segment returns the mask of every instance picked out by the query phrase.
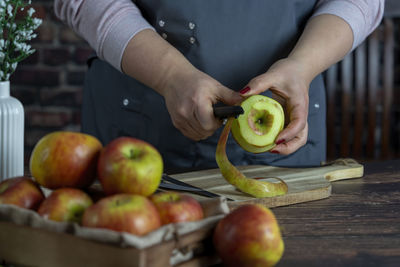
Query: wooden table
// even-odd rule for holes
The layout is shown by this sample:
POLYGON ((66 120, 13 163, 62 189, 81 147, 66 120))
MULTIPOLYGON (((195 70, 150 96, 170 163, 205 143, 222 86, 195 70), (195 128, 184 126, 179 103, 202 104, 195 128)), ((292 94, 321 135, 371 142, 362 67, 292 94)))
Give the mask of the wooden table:
POLYGON ((284 207, 274 208, 273 210, 281 226, 285 244, 285 254, 277 266, 400 266, 400 160, 393 160, 383 162, 365 163, 365 173, 364 178, 334 182, 331 197, 327 199, 284 207))

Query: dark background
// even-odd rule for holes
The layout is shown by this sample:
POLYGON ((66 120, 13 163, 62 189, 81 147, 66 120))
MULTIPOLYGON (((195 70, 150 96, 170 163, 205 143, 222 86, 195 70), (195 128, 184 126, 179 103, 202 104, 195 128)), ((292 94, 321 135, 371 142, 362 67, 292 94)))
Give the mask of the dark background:
MULTIPOLYGON (((75 34, 72 30, 57 19, 53 13, 53 0, 35 0, 32 5, 36 10, 36 16, 44 20, 38 31, 38 38, 33 41, 32 45, 37 51, 27 59, 18 65, 17 71, 11 77, 11 94, 23 103, 25 110, 25 155, 28 160, 33 148, 37 141, 47 133, 58 130, 79 131, 81 110, 83 81, 86 69, 86 59, 92 51, 86 42, 75 34)), ((400 158, 399 146, 400 136, 400 107, 399 103, 400 75, 400 1, 394 0, 386 0, 385 17, 391 17, 394 24, 394 96, 392 110, 392 138, 391 143, 394 148, 389 158, 400 158)), ((334 158, 342 156, 339 151, 331 152, 329 157, 334 158)), ((378 155, 369 158, 363 155, 359 159, 375 160, 380 159, 378 155)), ((335 145, 340 146, 340 138, 335 138, 335 145)), ((341 122, 336 120, 339 125, 341 122)))

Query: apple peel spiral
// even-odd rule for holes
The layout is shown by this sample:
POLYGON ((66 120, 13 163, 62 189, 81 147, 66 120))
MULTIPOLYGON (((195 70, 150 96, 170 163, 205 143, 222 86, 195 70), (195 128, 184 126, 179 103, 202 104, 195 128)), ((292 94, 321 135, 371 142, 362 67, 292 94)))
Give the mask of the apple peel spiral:
MULTIPOLYGON (((238 123, 234 117, 228 119, 219 139, 216 151, 216 161, 223 177, 231 184, 241 191, 257 198, 272 197, 286 194, 288 190, 288 186, 281 178, 273 178, 279 180, 279 183, 275 183, 248 178, 237 169, 229 160, 226 153, 226 143, 233 123, 238 123)), ((265 149, 261 146, 256 147, 256 149, 252 151, 253 147, 247 142, 248 137, 239 134, 240 140, 239 144, 246 150, 254 153, 259 153, 267 151, 273 147, 273 143, 264 145, 265 149), (245 147, 241 145, 245 143, 245 147)), ((281 125, 279 130, 272 139, 269 137, 273 142, 276 136, 283 127, 283 123, 279 122, 281 125)), ((244 110, 245 110, 244 119, 247 120, 248 109, 245 105, 244 110)), ((232 130, 232 132, 236 141, 239 140, 232 130)), ((277 119, 284 121, 283 117, 277 119)), ((283 116, 283 111, 281 115, 283 116)))

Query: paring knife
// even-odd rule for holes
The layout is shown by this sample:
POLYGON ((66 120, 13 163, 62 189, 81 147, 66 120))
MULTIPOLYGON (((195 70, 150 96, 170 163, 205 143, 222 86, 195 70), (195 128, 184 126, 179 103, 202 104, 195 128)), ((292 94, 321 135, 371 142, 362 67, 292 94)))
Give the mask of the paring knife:
MULTIPOLYGON (((162 177, 161 184, 160 182, 159 188, 173 190, 184 191, 200 195, 207 197, 215 198, 216 197, 220 197, 220 195, 210 192, 201 188, 196 187, 171 177, 166 174, 163 174, 162 177)), ((227 198, 229 200, 233 200, 228 198, 227 198)))
POLYGON ((215 117, 221 119, 226 119, 230 117, 234 117, 236 118, 240 115, 244 113, 244 111, 242 107, 240 106, 215 106, 213 107, 214 115, 215 117))

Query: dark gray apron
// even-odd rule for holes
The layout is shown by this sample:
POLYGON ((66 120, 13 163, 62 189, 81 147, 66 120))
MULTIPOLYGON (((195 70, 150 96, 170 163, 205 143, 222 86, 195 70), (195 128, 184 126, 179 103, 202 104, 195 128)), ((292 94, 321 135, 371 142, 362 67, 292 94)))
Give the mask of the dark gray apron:
MULTIPOLYGON (((193 65, 231 89, 240 90, 253 78, 265 72, 276 60, 288 56, 311 14, 316 1, 312 0, 239 0, 235 1, 225 0, 142 0, 134 1, 141 10, 144 17, 154 26, 158 33, 186 56, 193 65)), ((119 136, 130 136, 142 139, 151 143, 161 152, 165 163, 166 171, 190 168, 216 168, 215 155, 216 145, 222 128, 209 138, 199 142, 192 141, 185 137, 173 126, 162 96, 134 79, 121 73, 102 60, 94 59, 86 76, 82 114, 82 131, 96 136, 105 144, 119 136)), ((309 92, 310 97, 309 114, 309 134, 307 144, 296 152, 288 156, 277 155, 269 153, 255 154, 245 152, 230 137, 227 147, 228 157, 234 165, 267 164, 282 166, 314 166, 325 160, 326 148, 325 113, 325 92, 322 77, 318 76, 311 84, 309 92)))

